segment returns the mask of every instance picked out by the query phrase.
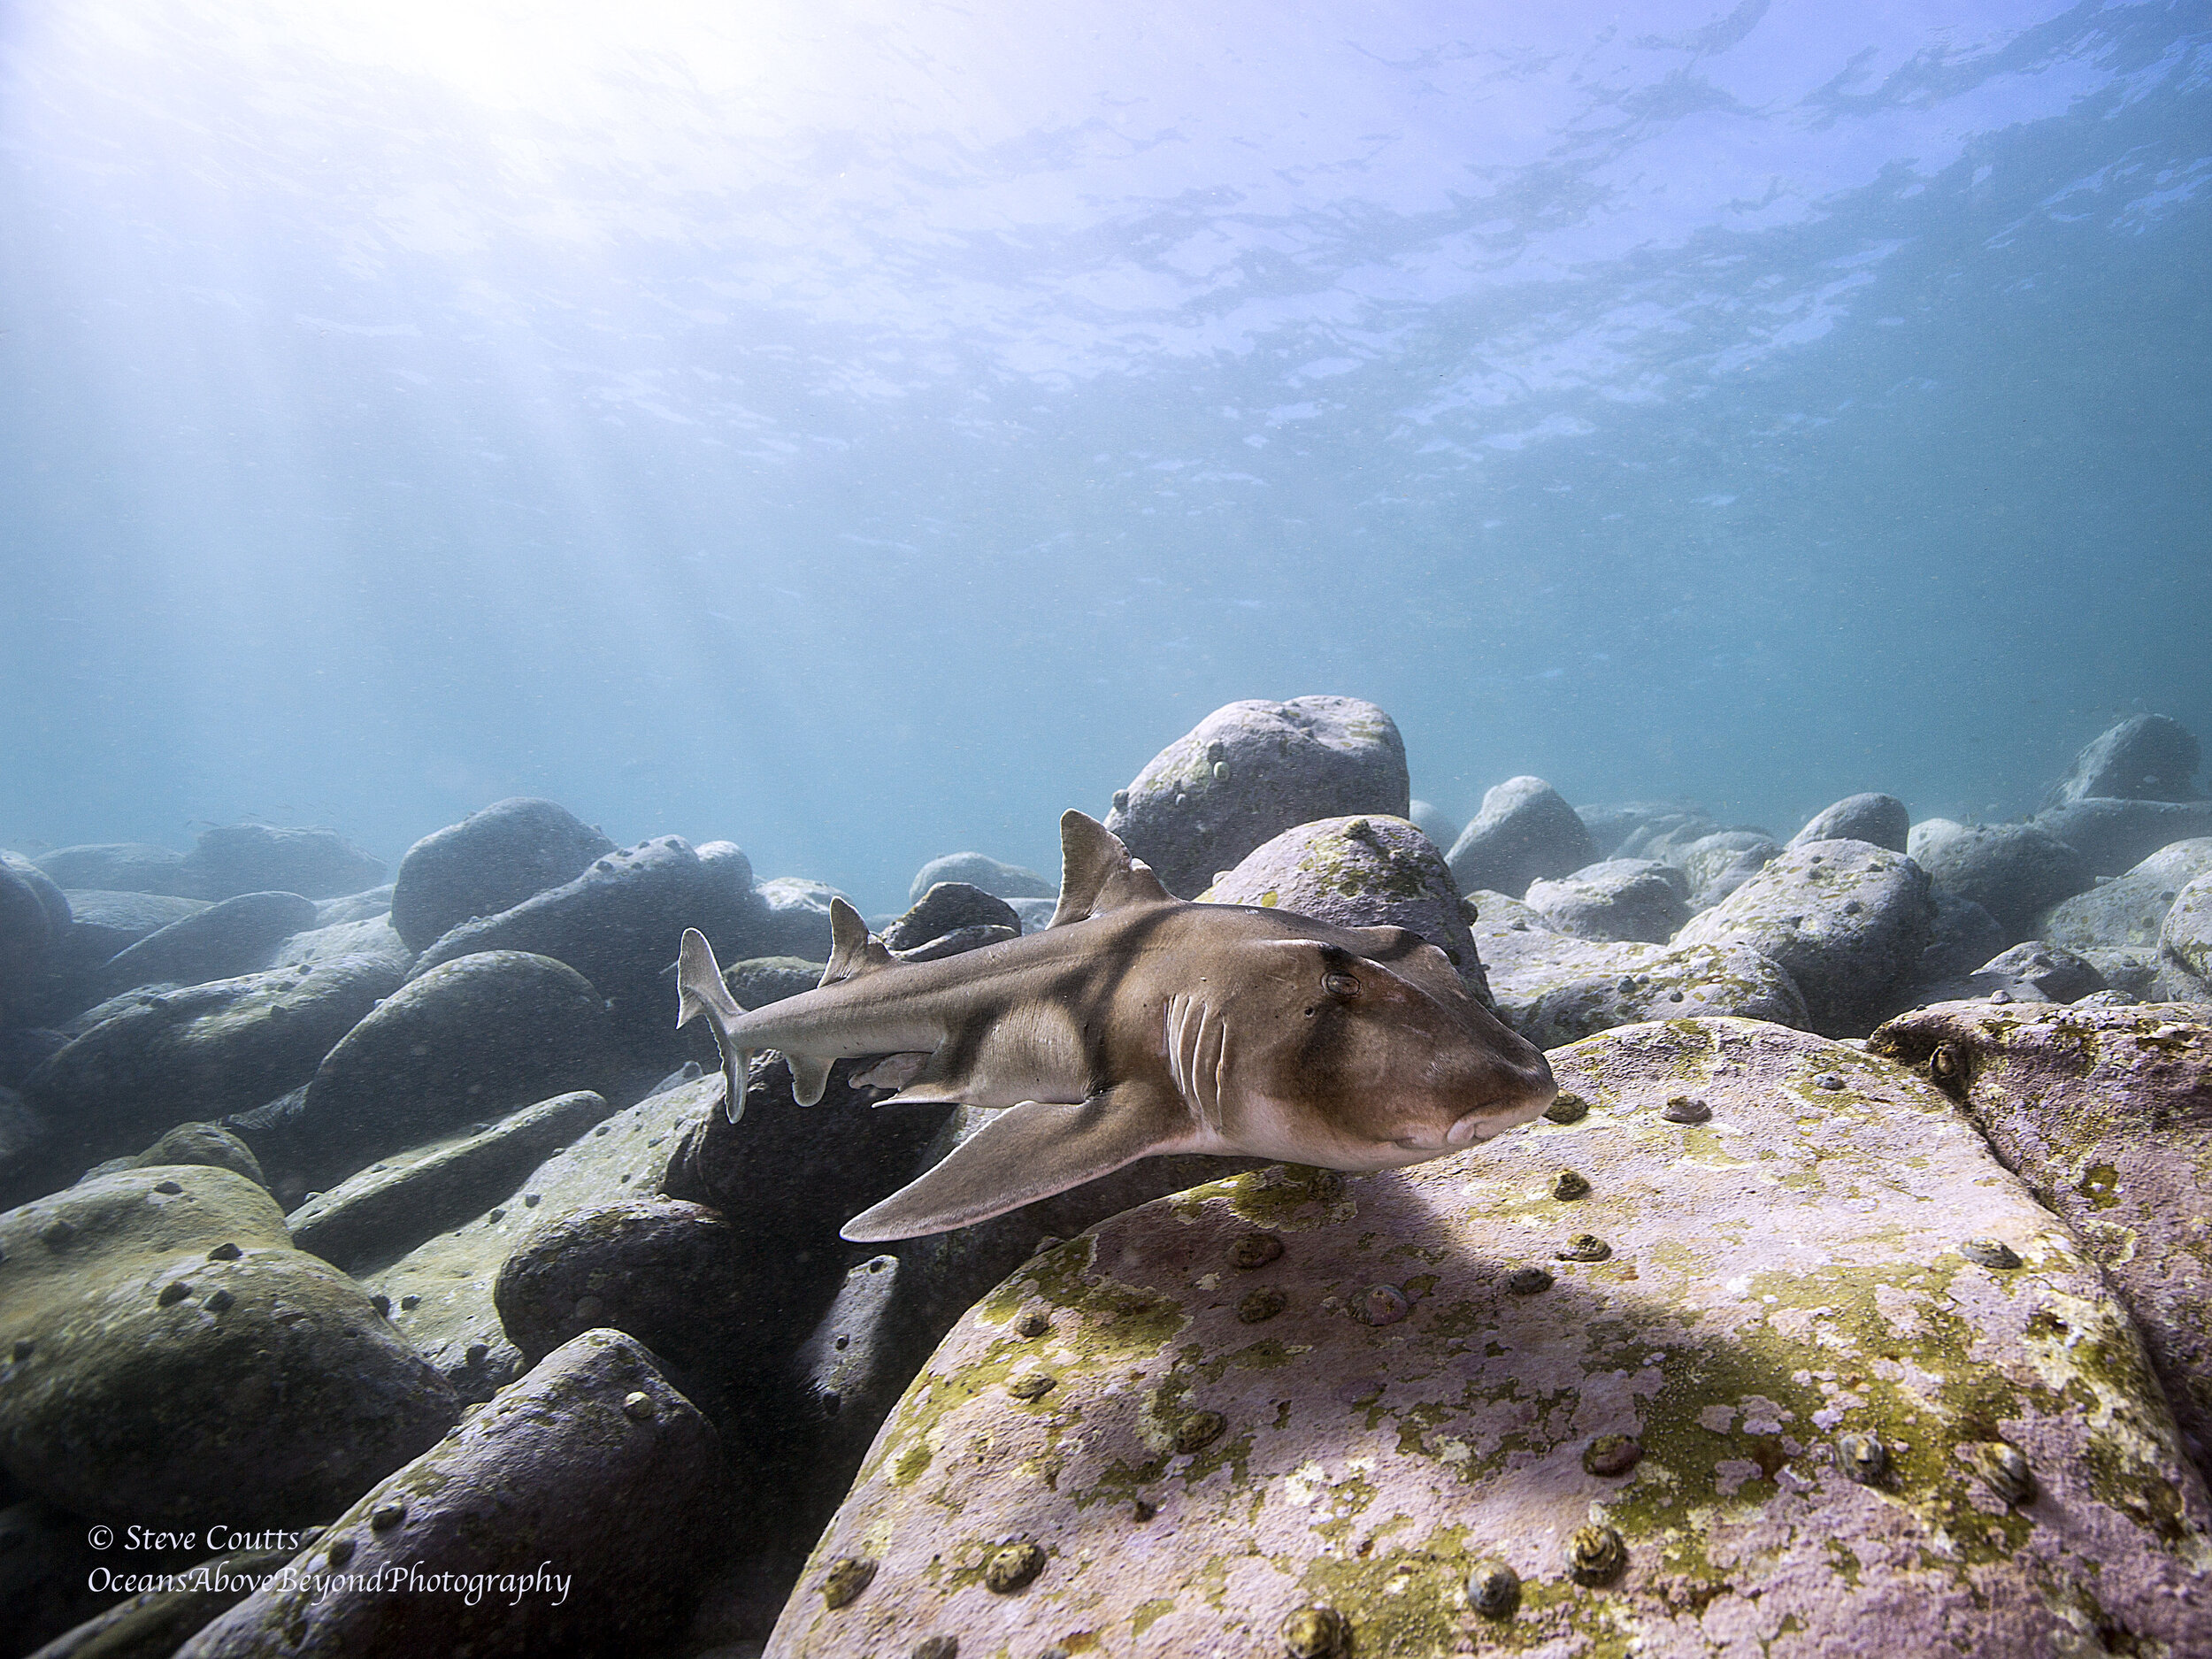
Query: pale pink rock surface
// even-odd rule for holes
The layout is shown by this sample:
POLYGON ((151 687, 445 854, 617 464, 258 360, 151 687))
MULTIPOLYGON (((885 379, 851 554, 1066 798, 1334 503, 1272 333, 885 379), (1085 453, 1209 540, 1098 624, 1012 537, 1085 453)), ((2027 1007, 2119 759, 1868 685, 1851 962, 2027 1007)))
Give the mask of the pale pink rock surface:
POLYGON ((939 1634, 977 1654, 1278 1655, 1285 1617, 1317 1602, 1345 1616, 1357 1655, 1510 1650, 1545 1655, 2092 1655, 2126 1633, 2146 1652, 2212 1653, 2208 1503, 2127 1317, 2065 1226, 2032 1198, 1941 1094, 1897 1064, 1785 1027, 1713 1018, 1622 1026, 1550 1056, 1563 1087, 1590 1105, 1573 1124, 1537 1121, 1487 1148, 1371 1178, 1271 1169, 1191 1190, 1115 1217, 1026 1264, 959 1322, 887 1422, 770 1640, 771 1656, 899 1655, 939 1634), (1619 1529, 1628 1562, 1616 1582, 1586 1587, 1564 1571, 1568 1537, 1593 1522, 1619 1529), (2037 1484, 2017 1509, 1970 1471, 1965 1447, 2001 1439, 2023 1452, 2037 1484), (1468 1570, 1485 1557, 1509 1563, 1524 1584, 1517 1614, 1495 1623, 1468 1607, 1468 1570), (1847 1479, 1834 1442, 1855 1432, 1886 1441, 1893 1468, 1878 1486, 1847 1479), (1044 1554, 1034 1580, 995 1593, 984 1580, 995 1551, 1027 1542, 1044 1554), (1586 1472, 1594 1440, 1619 1432, 1646 1448, 1625 1473, 1586 1472), (2000 1240, 2023 1264, 1981 1266, 1961 1247, 2000 1240), (1561 1246, 1586 1233, 1609 1248, 1601 1261, 1558 1260, 1561 1246), (1540 1266, 1553 1286, 1512 1294, 1508 1275, 1540 1266), (1670 1121, 1670 1099, 1708 1105, 1705 1122, 1670 1121), (1564 1168, 1588 1179, 1586 1196, 1555 1198, 1564 1168), (841 1607, 823 1589, 866 1584, 841 1607))

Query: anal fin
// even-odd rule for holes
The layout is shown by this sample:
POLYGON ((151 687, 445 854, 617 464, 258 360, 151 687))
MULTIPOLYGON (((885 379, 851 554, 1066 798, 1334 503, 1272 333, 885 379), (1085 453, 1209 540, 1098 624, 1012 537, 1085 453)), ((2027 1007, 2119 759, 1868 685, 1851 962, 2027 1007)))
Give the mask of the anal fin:
POLYGON ((1188 1115, 1179 1101, 1145 1085, 1123 1083, 1079 1103, 1024 1102, 1005 1110, 920 1178, 846 1223, 841 1236, 856 1242, 886 1241, 939 1233, 987 1220, 1104 1175, 1148 1156, 1189 1149, 1193 1134, 1188 1115))
POLYGON ((834 1056, 809 1056, 786 1052, 786 1058, 790 1067, 794 1080, 794 1099, 802 1108, 818 1104, 824 1095, 834 1056))

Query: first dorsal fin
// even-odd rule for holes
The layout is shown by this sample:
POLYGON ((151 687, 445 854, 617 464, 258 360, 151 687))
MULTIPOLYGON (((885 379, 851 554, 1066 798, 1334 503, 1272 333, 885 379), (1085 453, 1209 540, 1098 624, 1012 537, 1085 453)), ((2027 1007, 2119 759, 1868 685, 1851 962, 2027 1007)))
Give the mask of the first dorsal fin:
POLYGON ((1133 904, 1171 902, 1171 897, 1148 864, 1133 858, 1125 844, 1100 822, 1071 808, 1061 819, 1064 861, 1063 882, 1058 902, 1048 926, 1059 926, 1110 912, 1133 904))
POLYGON ((890 966, 894 960, 881 941, 872 936, 857 911, 841 897, 833 897, 831 903, 833 949, 818 987, 827 987, 890 966))

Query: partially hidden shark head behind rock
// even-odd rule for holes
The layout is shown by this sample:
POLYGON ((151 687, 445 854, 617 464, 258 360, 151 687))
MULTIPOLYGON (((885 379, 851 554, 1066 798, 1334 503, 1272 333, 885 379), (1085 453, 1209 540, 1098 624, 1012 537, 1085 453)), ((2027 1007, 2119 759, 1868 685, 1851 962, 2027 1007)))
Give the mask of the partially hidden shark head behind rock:
POLYGON ((872 1072, 904 1084, 884 1105, 957 1103, 1004 1110, 923 1176, 848 1223, 844 1238, 873 1242, 939 1233, 987 1219, 1155 1155, 1192 1152, 1271 1158, 1351 1171, 1395 1168, 1457 1151, 1540 1115, 1557 1092, 1545 1056, 1471 999, 1442 951, 1401 927, 1343 928, 1277 910, 1179 902, 1100 823, 1071 810, 1063 817, 1064 882, 1055 917, 1044 931, 932 962, 896 962, 841 899, 833 904, 833 951, 819 988, 747 1013, 730 996, 704 935, 687 929, 680 955, 680 1025, 705 1015, 723 1054, 726 1105, 734 1121, 751 1052, 773 1048, 789 1058, 800 1103, 818 1102, 836 1058, 894 1056, 872 1072))

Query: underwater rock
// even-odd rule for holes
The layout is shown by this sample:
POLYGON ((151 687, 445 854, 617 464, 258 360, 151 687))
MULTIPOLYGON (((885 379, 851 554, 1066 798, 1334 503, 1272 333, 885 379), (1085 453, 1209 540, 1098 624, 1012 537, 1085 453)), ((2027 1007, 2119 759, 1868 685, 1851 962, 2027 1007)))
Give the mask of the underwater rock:
POLYGON ((2108 991, 2137 1002, 2170 1000, 2161 995, 2159 985, 2162 959, 2155 947, 2082 948, 2078 954, 2100 973, 2108 991))
POLYGON ((417 1659, 420 1655, 621 1655, 656 1651, 674 1635, 724 1524, 726 1474, 717 1433, 667 1382, 643 1346, 616 1332, 594 1330, 560 1348, 509 1392, 469 1417, 450 1436, 358 1498, 296 1561, 297 1573, 257 1590, 180 1648, 179 1659, 260 1658, 273 1652, 342 1653, 361 1659, 417 1659), (407 1588, 409 1571, 488 1580, 478 1595, 407 1588), (342 1572, 325 1592, 316 1578, 342 1572))
MULTIPOLYGON (((284 1568, 298 1551, 293 1548, 242 1549, 211 1557, 165 1562, 133 1557, 131 1577, 167 1578, 170 1586, 142 1591, 74 1625, 39 1649, 33 1659, 168 1659, 196 1632, 245 1597, 265 1578, 284 1568)), ((285 1535, 311 1541, 322 1529, 310 1528, 285 1535)))
POLYGON ((758 941, 749 955, 796 956, 808 961, 826 962, 832 951, 830 906, 833 899, 849 896, 826 884, 806 878, 783 877, 763 881, 757 889, 765 907, 758 941))
POLYGON ((196 895, 219 901, 246 894, 283 890, 317 900, 351 894, 383 882, 388 870, 383 862, 352 845, 334 831, 319 828, 289 829, 243 823, 210 827, 201 833, 193 850, 180 861, 196 895))
POLYGON ((392 926, 411 951, 425 951, 445 933, 466 922, 507 910, 543 892, 572 881, 601 857, 617 850, 610 839, 551 800, 511 796, 415 841, 403 858, 394 879, 391 903, 392 926))
MULTIPOLYGON (((1980 904, 1936 892, 1932 894, 1936 910, 1929 939, 1909 980, 1913 987, 1931 987, 1944 984, 1966 975, 2006 948, 2006 933, 1980 904)), ((1921 1002, 1934 1000, 1923 995, 1921 1002)))
POLYGON ((65 891, 80 888, 135 892, 204 899, 196 872, 186 864, 185 856, 167 848, 144 843, 81 844, 58 849, 33 861, 65 891))
POLYGON ((95 968, 165 926, 210 908, 207 901, 168 895, 98 889, 75 889, 64 892, 72 911, 73 925, 59 949, 80 968, 95 968))
POLYGON ((1665 943, 1689 918, 1686 879, 1673 866, 1649 860, 1609 860, 1593 864, 1558 879, 1532 882, 1524 902, 1543 918, 1543 926, 1557 933, 1586 940, 1665 943))
POLYGON ((2064 779, 2051 788, 2049 804, 2060 805, 2097 797, 2185 803, 2199 797, 2192 781, 2201 757, 2197 739, 2177 722, 2161 714, 2136 715, 2108 729, 2079 752, 2064 779))
POLYGON ((317 904, 317 926, 324 927, 389 914, 395 888, 393 883, 385 884, 358 892, 319 900, 317 904))
POLYGON ((227 898, 157 929, 107 960, 95 978, 102 995, 111 995, 135 987, 162 982, 192 986, 247 974, 268 965, 280 941, 315 925, 315 906, 310 899, 290 892, 259 891, 227 898))
POLYGON ((383 1156, 565 1092, 611 1088, 611 1049, 605 1011, 595 987, 572 968, 547 956, 504 949, 470 954, 421 972, 388 996, 336 1043, 315 1070, 280 1161, 306 1170, 317 1184, 334 1183, 383 1156))
POLYGON ((1912 859, 1863 841, 1808 842, 1786 850, 1719 904, 1694 918, 1677 936, 1675 946, 1742 942, 1778 965, 1802 992, 1813 1029, 1831 1036, 1861 1035, 1889 1010, 1890 993, 1916 968, 1930 936, 1934 913, 1928 877, 1912 859))
POLYGON ((224 1168, 170 1164, 100 1177, 0 1217, 0 1461, 24 1487, 81 1516, 120 1524, 203 1525, 213 1517, 242 1526, 300 1525, 327 1515, 440 1437, 458 1412, 452 1392, 371 1307, 366 1292, 323 1262, 290 1248, 281 1213, 264 1189, 224 1168))
MULTIPOLYGON (((100 1612, 114 1597, 93 1593, 89 1585, 103 1559, 88 1542, 84 1519, 39 1500, 11 1497, 0 1512, 0 1654, 28 1655, 100 1612)), ((157 1650, 146 1659, 165 1659, 165 1650, 157 1650)), ((115 1659, 139 1659, 135 1653, 125 1652, 115 1659)), ((64 1647, 53 1659, 71 1652, 64 1647)))
POLYGON ((87 1179, 127 1170, 186 1164, 196 1164, 225 1169, 265 1188, 269 1182, 251 1150, 241 1139, 218 1123, 189 1122, 176 1125, 161 1135, 150 1147, 138 1154, 111 1160, 87 1171, 87 1179))
POLYGON ((910 905, 918 903, 933 886, 941 882, 964 883, 1002 899, 1034 898, 1057 898, 1057 883, 1032 870, 972 851, 950 854, 931 860, 918 872, 910 886, 910 905))
POLYGON ((540 893, 503 911, 457 925, 423 951, 412 972, 417 979, 442 964, 480 952, 526 952, 558 960, 585 977, 604 999, 640 1014, 650 1010, 654 1034, 661 1033, 673 992, 665 972, 684 928, 697 924, 712 908, 701 864, 687 842, 668 835, 602 856, 572 881, 540 893))
POLYGON ((2038 812, 2030 822, 2080 851, 2095 876, 2119 875, 2160 849, 2185 840, 2212 836, 2212 800, 2178 803, 2102 799, 2087 799, 2038 812))
POLYGON ((1563 877, 1597 861, 1594 845, 1580 818, 1558 793, 1540 779, 1521 775, 1486 791, 1479 810, 1448 851, 1448 865, 1463 893, 1486 887, 1521 898, 1534 879, 1563 877))
POLYGON ((1432 803, 1418 799, 1409 801, 1407 816, 1431 841, 1441 854, 1455 843, 1463 826, 1432 803))
POLYGON ((723 979, 739 1005, 749 1010, 818 988, 827 964, 790 956, 768 956, 742 959, 724 970, 723 979))
POLYGON ((1049 926, 1056 909, 1056 899, 1049 898, 1025 899, 1018 898, 1007 901, 1020 920, 1024 933, 1039 932, 1049 926))
POLYGON ((2178 967, 2199 981, 2212 981, 2212 870, 2197 875, 2180 888, 2161 925, 2160 950, 2166 963, 2178 967))
POLYGON ((2096 948, 2156 947, 2165 917, 2181 889, 2198 875, 2212 868, 2212 836, 2180 841, 2154 852, 2125 873, 2053 905, 2037 918, 2037 936, 2052 943, 2078 949, 2096 948))
POLYGON ((14 852, 0 849, 0 870, 4 870, 32 890, 46 917, 50 943, 58 945, 69 930, 73 919, 73 910, 65 890, 32 860, 14 852))
POLYGON ((1355 1653, 1448 1653, 1478 1647, 1711 1654, 1750 1641, 1802 1654, 1859 1653, 1870 1626, 1898 1653, 2059 1654, 2099 1621, 2177 1653, 2212 1648, 2212 1606, 2198 1598, 2212 1504, 2181 1449, 2129 1317, 2073 1241, 1937 1091, 1898 1064, 1770 1025, 1721 1019, 1627 1026, 1551 1055, 1562 1084, 1590 1103, 1575 1125, 1531 1124, 1485 1148, 1394 1172, 1343 1179, 1280 1168, 1197 1188, 1117 1217, 1025 1264, 961 1319, 891 1416, 770 1638, 770 1659, 900 1652, 939 1632, 982 1651, 1035 1654, 1081 1629, 1104 1651, 1276 1653, 1294 1613, 1325 1605, 1355 1653), (1010 1540, 1033 1546, 1040 1566, 1026 1589, 1002 1598, 979 1579, 1010 1540), (1386 1276, 1411 1305, 1408 1317, 1376 1326, 1352 1317, 1354 1299, 1386 1276), (1221 1271, 1236 1240, 1258 1230, 1282 1240, 1282 1256, 1250 1273, 1221 1271), (1587 1227, 1611 1247, 1603 1261, 1557 1260, 1558 1241, 1587 1227), (1257 1326, 1236 1313, 1255 1281, 1282 1294, 1282 1310, 1257 1326), (1469 1606, 1466 1584, 1510 1568, 1523 1593, 1469 1606), (1686 1087, 1712 1105, 1708 1123, 1668 1123, 1662 1104, 1686 1087), (1587 1172, 1593 1191, 1565 1207, 1549 1195, 1561 1162, 1587 1172), (844 1560, 874 1564, 858 1594, 824 1594, 844 1560), (2008 1502, 1984 1472, 2018 1463, 2028 1477, 2008 1502), (1962 1247, 2001 1243, 2022 1265, 1993 1270, 1962 1247), (1878 1481, 1863 1447, 1846 1467, 1839 1439, 1883 1442, 1878 1481), (1540 1261, 1548 1286, 1515 1295, 1509 1276, 1540 1261), (1056 1379, 1041 1396, 1006 1385, 1037 1369, 1056 1379), (1202 1415, 1221 1425, 1211 1440, 1183 1432, 1202 1415))
POLYGON ((1963 826, 1938 818, 1915 826, 1910 838, 1912 859, 1924 870, 1937 892, 1980 903, 2004 930, 2008 944, 2025 936, 2040 911, 2094 885, 2091 866, 2077 849, 2032 824, 1963 826))
MULTIPOLYGON (((465 1400, 481 1401, 522 1372, 521 1357, 503 1333, 494 1302, 494 1286, 502 1265, 536 1225, 633 1194, 654 1194, 678 1144, 711 1111, 718 1114, 718 1074, 648 1097, 602 1119, 514 1181, 504 1193, 465 1218, 442 1220, 442 1228, 386 1266, 362 1269, 364 1286, 387 1300, 395 1326, 445 1375, 465 1400)), ((450 1188, 432 1194, 441 1213, 450 1188)), ((761 1171, 760 1185, 772 1187, 773 1171, 761 1171)), ((404 1179, 402 1159, 387 1160, 404 1179)), ((426 1156, 462 1145, 455 1140, 426 1156)), ((822 1224, 833 1233, 838 1222, 825 1217, 822 1224)), ((833 1276, 842 1261, 825 1264, 833 1276)))
POLYGON ((1723 826, 1701 808, 1679 803, 1638 803, 1577 808, 1605 858, 1653 858, 1664 862, 1671 850, 1723 829, 1723 826))
POLYGON ((388 1265, 438 1233, 475 1218, 514 1192, 518 1182, 609 1115, 611 1105, 595 1091, 575 1091, 534 1103, 485 1126, 427 1142, 374 1164, 305 1203, 286 1217, 295 1245, 357 1276, 388 1265))
POLYGON ((1630 941, 1595 941, 1548 932, 1534 913, 1502 895, 1479 893, 1471 896, 1480 913, 1474 934, 1488 967, 1500 1018, 1541 1048, 1556 1047, 1615 1026, 1651 1019, 1732 1015, 1801 1027, 1809 1021, 1804 998, 1786 971, 1740 941, 1665 946, 1630 941))
POLYGON ((1814 841, 1847 839, 1861 841, 1897 852, 1907 852, 1910 823, 1909 809, 1900 798, 1881 793, 1862 793, 1842 798, 1814 816, 1786 844, 1793 847, 1814 841))
POLYGON ((1018 936, 1022 931, 1021 919, 1006 901, 964 881, 944 880, 934 884, 880 935, 887 949, 897 954, 915 952, 934 942, 976 929, 1000 929, 997 938, 976 937, 977 945, 1018 936))
POLYGON ((25 1094, 56 1133, 38 1163, 50 1185, 65 1181, 90 1164, 135 1148, 173 1125, 248 1110, 311 1078, 326 1055, 400 984, 396 972, 375 958, 344 958, 316 965, 270 971, 123 1000, 115 1012, 71 1041, 27 1079, 25 1094))
POLYGON ((1486 1002, 1490 995, 1481 961, 1463 913, 1458 890, 1436 844, 1409 820, 1379 815, 1319 819, 1287 829, 1254 849, 1199 896, 1202 902, 1280 909, 1345 927, 1390 926, 1404 927, 1442 949, 1471 994, 1486 1002))
MULTIPOLYGON (((30 979, 66 929, 56 926, 42 897, 41 887, 8 864, 0 864, 0 995, 9 994, 30 979)), ((44 887, 52 888, 51 881, 43 881, 44 887)))
POLYGON ((1325 818, 1366 813, 1403 818, 1410 803, 1402 739, 1388 714, 1372 703, 1349 697, 1310 695, 1282 702, 1242 700, 1217 709, 1150 760, 1115 803, 1104 823, 1175 896, 1191 898, 1263 843, 1298 825, 1325 818))
POLYGON ((2109 988, 2098 965, 2075 952, 2039 941, 2027 941, 2005 949, 1969 973, 1955 975, 1939 981, 1916 984, 1898 1000, 1914 1007, 1981 999, 2006 1002, 2070 1003, 2109 988))
MULTIPOLYGON (((1962 1103, 2005 1164, 2076 1232, 2086 1256, 2103 1266, 2143 1329, 2148 1351, 2196 1464, 2212 1477, 2212 1266, 2206 1262, 2206 1216, 2212 1211, 2212 1033, 2199 1006, 2172 1005, 2102 1008, 2008 1007, 1970 1002, 1934 1006, 1886 1023, 1869 1041, 1870 1050, 1921 1067, 1962 1103)), ((2083 1334, 2054 1328, 2051 1335, 2071 1345, 2083 1334)))
POLYGON ((1762 831, 1732 829, 1712 833, 1677 847, 1662 846, 1655 856, 1663 856, 1682 870, 1689 888, 1688 903, 1694 912, 1709 909, 1731 895, 1778 856, 1782 849, 1762 831))
POLYGON ((318 964, 346 956, 364 956, 380 960, 403 979, 414 960, 414 956, 382 914, 351 921, 332 923, 291 934, 279 946, 269 964, 273 968, 318 964))
POLYGON ((751 861, 738 844, 723 839, 702 843, 695 849, 701 874, 702 908, 696 925, 717 949, 729 959, 741 959, 762 953, 769 916, 768 902, 759 891, 751 861))

